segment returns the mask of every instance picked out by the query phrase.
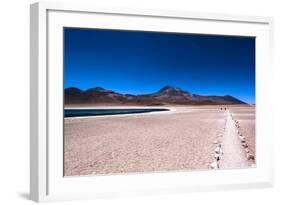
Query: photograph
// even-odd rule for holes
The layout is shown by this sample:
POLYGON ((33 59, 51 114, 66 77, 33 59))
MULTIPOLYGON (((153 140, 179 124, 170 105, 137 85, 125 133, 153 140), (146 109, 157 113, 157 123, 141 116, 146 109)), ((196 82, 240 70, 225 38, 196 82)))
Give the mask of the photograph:
POLYGON ((209 171, 231 169, 256 169, 256 127, 255 123, 256 103, 256 38, 251 36, 223 35, 156 31, 126 30, 102 29, 96 28, 63 27, 63 99, 64 103, 63 128, 63 177, 162 172, 191 171, 209 171))

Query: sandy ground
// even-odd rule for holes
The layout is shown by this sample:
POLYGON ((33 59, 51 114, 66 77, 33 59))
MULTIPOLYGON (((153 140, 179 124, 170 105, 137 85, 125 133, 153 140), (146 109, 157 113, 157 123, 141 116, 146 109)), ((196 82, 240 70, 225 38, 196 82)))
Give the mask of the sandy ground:
MULTIPOLYGON (((256 143, 255 132, 255 108, 253 107, 234 107, 229 109, 232 114, 234 119, 238 121, 240 126, 238 129, 240 133, 244 136, 245 136, 247 145, 248 145, 249 152, 254 155, 255 159, 256 157, 256 151, 255 147, 256 143)), ((255 160, 252 162, 255 163, 255 160)))
MULTIPOLYGON (((118 173, 162 171, 177 170, 203 170, 210 169, 210 165, 214 160, 214 151, 217 145, 213 143, 218 139, 219 134, 224 136, 224 129, 227 116, 225 111, 220 109, 220 106, 205 106, 195 107, 188 106, 184 107, 173 107, 171 112, 163 113, 128 115, 82 118, 69 118, 65 119, 64 154, 64 176, 118 173)), ((248 107, 231 107, 229 112, 233 113, 233 117, 241 121, 241 132, 246 134, 249 142, 249 149, 254 152, 255 143, 254 138, 254 117, 251 116, 255 109, 248 107)), ((238 162, 233 168, 237 168, 244 167, 244 164, 238 162)), ((230 139, 226 147, 231 147, 232 140, 230 139)), ((229 157, 228 161, 233 159, 229 157)))

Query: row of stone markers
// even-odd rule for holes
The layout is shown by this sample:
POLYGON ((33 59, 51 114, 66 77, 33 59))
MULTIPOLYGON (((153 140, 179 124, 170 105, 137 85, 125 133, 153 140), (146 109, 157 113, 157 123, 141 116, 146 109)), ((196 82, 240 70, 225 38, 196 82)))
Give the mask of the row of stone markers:
POLYGON ((241 143, 241 144, 245 151, 247 159, 248 160, 251 162, 251 166, 254 167, 255 167, 255 156, 251 153, 250 152, 246 138, 241 132, 240 129, 240 125, 238 120, 234 119, 232 114, 231 113, 231 117, 234 122, 237 129, 237 131, 238 137, 241 143))

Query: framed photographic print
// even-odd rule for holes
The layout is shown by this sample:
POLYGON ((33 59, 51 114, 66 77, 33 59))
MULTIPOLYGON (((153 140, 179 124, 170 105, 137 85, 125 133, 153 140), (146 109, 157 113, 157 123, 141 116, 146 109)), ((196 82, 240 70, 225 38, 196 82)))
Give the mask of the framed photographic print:
POLYGON ((98 8, 90 5, 50 3, 36 3, 31 6, 31 170, 30 196, 32 200, 40 201, 63 200, 179 192, 272 186, 272 151, 273 135, 271 130, 272 110, 271 101, 272 73, 271 59, 272 33, 272 19, 268 17, 259 17, 198 13, 178 11, 135 10, 111 8, 98 8))

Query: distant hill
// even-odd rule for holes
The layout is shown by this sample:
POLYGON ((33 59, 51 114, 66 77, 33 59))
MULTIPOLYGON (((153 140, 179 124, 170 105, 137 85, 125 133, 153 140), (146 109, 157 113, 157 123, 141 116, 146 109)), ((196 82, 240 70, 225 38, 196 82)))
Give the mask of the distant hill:
POLYGON ((121 94, 116 92, 99 87, 91 88, 86 90, 82 90, 74 87, 66 88, 64 91, 64 100, 66 105, 71 104, 99 104, 138 105, 152 105, 150 106, 159 105, 167 105, 171 104, 184 105, 205 105, 236 104, 246 104, 246 103, 234 97, 229 95, 221 96, 203 96, 190 93, 179 88, 174 87, 170 86, 165 86, 158 91, 154 93, 142 95, 121 94))

